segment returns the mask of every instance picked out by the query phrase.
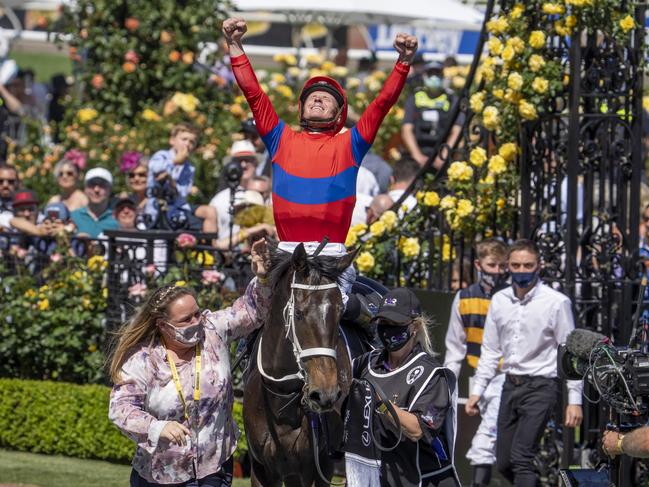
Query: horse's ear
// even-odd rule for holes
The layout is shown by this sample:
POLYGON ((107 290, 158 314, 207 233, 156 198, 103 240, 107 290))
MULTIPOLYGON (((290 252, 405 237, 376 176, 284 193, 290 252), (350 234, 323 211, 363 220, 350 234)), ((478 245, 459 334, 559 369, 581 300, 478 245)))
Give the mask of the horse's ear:
POLYGON ((305 269, 307 265, 307 254, 303 243, 300 243, 295 249, 292 256, 292 266, 296 271, 300 271, 305 269))
POLYGON ((342 272, 350 266, 352 265, 361 247, 360 246, 355 249, 349 252, 344 256, 337 261, 337 268, 342 272))

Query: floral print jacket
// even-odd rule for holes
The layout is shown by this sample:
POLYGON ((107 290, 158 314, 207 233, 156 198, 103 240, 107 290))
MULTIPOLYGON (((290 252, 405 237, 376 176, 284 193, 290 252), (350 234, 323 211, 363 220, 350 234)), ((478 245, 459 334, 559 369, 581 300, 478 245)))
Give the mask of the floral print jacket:
POLYGON ((138 444, 132 466, 147 481, 164 484, 185 482, 193 478, 202 478, 218 471, 235 450, 239 432, 232 415, 233 401, 233 390, 231 381, 229 345, 231 341, 247 335, 262 324, 270 309, 270 288, 257 283, 256 278, 248 286, 244 295, 237 299, 230 308, 214 312, 205 311, 205 332, 201 355, 200 398, 198 406, 194 403, 193 393, 196 358, 176 364, 185 399, 189 409, 190 425, 185 419, 182 405, 175 388, 164 346, 158 340, 151 346, 143 346, 127 359, 122 368, 121 381, 112 388, 108 417, 119 429, 138 444), (183 447, 160 438, 161 429, 170 421, 182 423, 192 431, 191 440, 183 447))

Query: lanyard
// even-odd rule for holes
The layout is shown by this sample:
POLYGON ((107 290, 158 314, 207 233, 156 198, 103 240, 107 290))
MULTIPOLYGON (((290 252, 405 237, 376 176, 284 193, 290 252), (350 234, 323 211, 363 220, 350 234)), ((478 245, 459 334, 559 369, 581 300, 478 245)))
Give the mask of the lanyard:
MULTIPOLYGON (((178 395, 183 406, 185 419, 190 422, 186 401, 182 389, 175 363, 163 339, 163 344, 165 347, 167 357, 171 370, 173 379, 178 395)), ((200 344, 197 344, 195 350, 195 373, 194 396, 195 405, 197 408, 200 397, 200 382, 201 360, 201 353, 200 344)))

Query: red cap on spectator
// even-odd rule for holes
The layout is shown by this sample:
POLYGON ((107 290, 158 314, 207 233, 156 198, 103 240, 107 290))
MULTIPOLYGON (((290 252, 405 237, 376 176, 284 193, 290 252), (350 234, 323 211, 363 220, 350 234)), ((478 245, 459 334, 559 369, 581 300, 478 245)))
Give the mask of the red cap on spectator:
POLYGON ((30 190, 19 190, 14 193, 13 200, 13 207, 21 206, 26 205, 38 205, 38 200, 34 192, 30 190))

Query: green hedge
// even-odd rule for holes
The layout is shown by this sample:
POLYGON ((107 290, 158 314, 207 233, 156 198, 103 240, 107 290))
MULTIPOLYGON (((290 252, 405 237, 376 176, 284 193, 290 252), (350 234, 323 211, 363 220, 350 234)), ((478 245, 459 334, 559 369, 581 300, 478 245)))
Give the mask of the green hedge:
MULTIPOLYGON (((0 447, 16 450, 47 454, 57 454, 81 458, 96 459, 125 463, 130 462, 134 453, 135 444, 123 435, 108 419, 108 411, 110 387, 96 385, 79 385, 59 382, 10 379, 0 379, 0 447)), ((235 403, 234 415, 241 428, 241 403, 235 403)), ((247 448, 242 435, 237 455, 247 448)))

